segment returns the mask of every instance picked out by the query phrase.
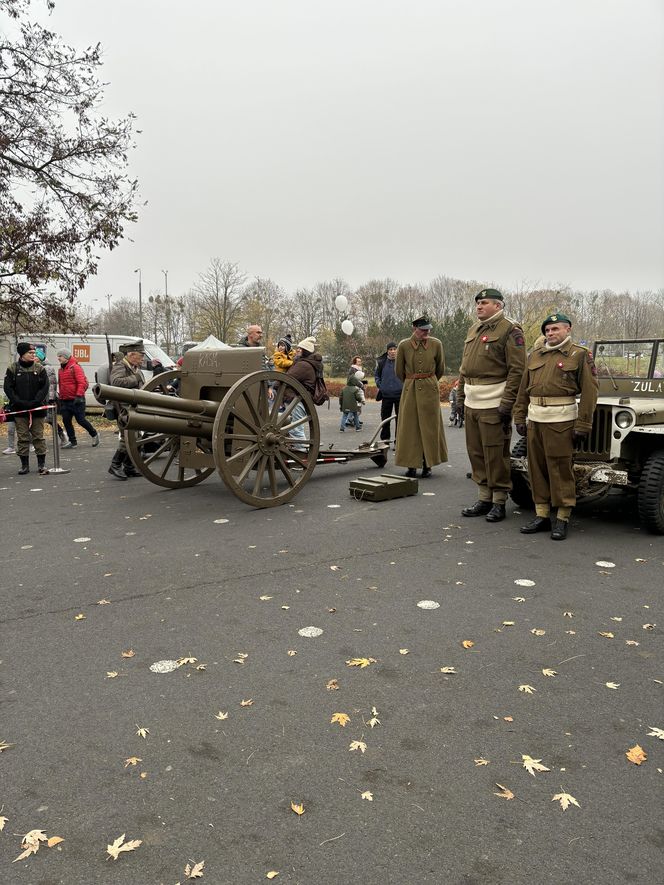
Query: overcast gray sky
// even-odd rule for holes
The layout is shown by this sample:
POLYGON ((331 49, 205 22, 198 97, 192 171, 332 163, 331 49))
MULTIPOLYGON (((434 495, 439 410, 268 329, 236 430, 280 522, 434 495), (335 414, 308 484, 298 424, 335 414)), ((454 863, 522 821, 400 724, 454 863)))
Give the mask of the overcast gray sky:
POLYGON ((147 206, 119 249, 102 257, 99 274, 87 287, 86 299, 137 294, 136 267, 142 267, 144 294, 163 288, 166 268, 171 295, 186 292, 213 255, 238 262, 250 276, 270 277, 289 290, 341 275, 354 287, 373 277, 391 277, 402 282, 426 282, 440 273, 514 287, 524 282, 622 290, 656 289, 664 286, 664 7, 662 0, 256 0, 112 0, 59 0, 49 25, 75 46, 101 41, 105 49, 106 113, 136 112, 141 133, 131 163, 147 206))

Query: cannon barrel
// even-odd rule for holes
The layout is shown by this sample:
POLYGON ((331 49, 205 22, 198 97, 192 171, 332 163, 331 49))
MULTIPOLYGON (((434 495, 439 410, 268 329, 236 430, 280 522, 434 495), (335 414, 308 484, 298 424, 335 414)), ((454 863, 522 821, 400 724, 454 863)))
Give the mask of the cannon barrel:
POLYGON ((208 439, 212 439, 213 421, 207 416, 184 415, 180 417, 169 415, 161 415, 154 412, 150 413, 142 412, 132 409, 121 408, 118 417, 118 424, 124 430, 131 430, 208 439))
POLYGON ((219 408, 220 403, 208 400, 193 400, 151 392, 139 389, 130 389, 109 385, 97 384, 93 386, 94 397, 125 405, 144 406, 149 406, 158 410, 160 407, 181 413, 205 416, 214 418, 219 408))

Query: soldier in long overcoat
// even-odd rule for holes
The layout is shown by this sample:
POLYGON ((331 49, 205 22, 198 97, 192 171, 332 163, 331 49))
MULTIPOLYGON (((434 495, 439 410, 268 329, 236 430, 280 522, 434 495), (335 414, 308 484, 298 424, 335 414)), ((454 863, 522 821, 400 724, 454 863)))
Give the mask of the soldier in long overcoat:
POLYGON ((444 352, 441 340, 429 336, 432 325, 426 315, 413 320, 413 332, 410 338, 401 340, 397 349, 395 374, 403 382, 397 431, 395 464, 407 467, 406 475, 414 478, 417 474, 417 467, 422 466, 421 476, 425 478, 431 476, 433 466, 448 461, 446 442, 440 406, 439 380, 444 372, 444 352))
POLYGON ((576 486, 573 468, 574 445, 590 433, 598 394, 598 383, 593 358, 588 350, 571 340, 571 321, 564 313, 554 313, 547 317, 541 328, 546 341, 529 355, 514 409, 514 418, 518 434, 527 435, 529 479, 537 516, 521 529, 526 535, 550 529, 552 540, 564 540, 567 536, 569 518, 576 501, 576 486), (551 519, 551 506, 557 508, 555 523, 551 519))
MULTIPOLYGON (((141 367, 145 354, 145 350, 143 340, 119 346, 120 355, 112 367, 109 384, 127 389, 137 389, 142 388, 145 382, 141 367)), ((134 466, 127 450, 123 430, 118 427, 121 433, 121 439, 112 459, 109 472, 118 479, 125 480, 129 477, 138 477, 142 475, 134 466)))

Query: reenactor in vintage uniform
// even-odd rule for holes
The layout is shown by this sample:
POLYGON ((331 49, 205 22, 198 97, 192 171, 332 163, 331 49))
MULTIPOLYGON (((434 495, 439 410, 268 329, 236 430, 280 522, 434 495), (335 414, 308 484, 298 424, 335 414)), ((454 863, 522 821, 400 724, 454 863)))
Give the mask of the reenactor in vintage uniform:
POLYGON ((510 451, 512 412, 525 366, 525 347, 523 331, 517 322, 506 317, 504 313, 504 299, 501 292, 491 287, 480 291, 475 297, 477 321, 470 329, 465 340, 457 397, 457 413, 465 424, 466 446, 472 469, 472 478, 478 487, 478 501, 462 510, 462 515, 468 517, 484 516, 488 522, 498 522, 506 517, 505 505, 511 486, 510 451))
MULTIPOLYGON (((116 386, 128 389, 137 389, 142 387, 145 381, 141 368, 145 354, 143 339, 135 342, 124 344, 119 347, 119 357, 115 362, 110 374, 110 384, 116 386)), ((138 477, 143 475, 135 467, 127 451, 124 435, 119 427, 121 434, 121 439, 112 459, 109 472, 118 479, 125 480, 129 477, 138 477)))
POLYGON ((417 477, 417 467, 422 466, 421 477, 426 478, 431 476, 433 466, 448 461, 446 441, 440 407, 439 380, 444 372, 444 353, 441 340, 429 336, 432 325, 428 317, 424 315, 413 320, 411 337, 400 342, 397 348, 395 374, 403 384, 397 430, 395 464, 407 467, 406 476, 417 477))
POLYGON ((584 347, 571 341, 571 320, 564 313, 553 313, 546 318, 541 326, 546 342, 531 352, 513 413, 517 432, 527 437, 528 467, 531 490, 536 509, 536 517, 519 531, 526 534, 551 530, 551 539, 564 540, 567 536, 569 518, 576 501, 576 487, 573 469, 573 453, 576 442, 584 439, 590 433, 598 392, 596 370, 591 353, 584 347), (557 508, 555 523, 551 519, 551 506, 557 508))

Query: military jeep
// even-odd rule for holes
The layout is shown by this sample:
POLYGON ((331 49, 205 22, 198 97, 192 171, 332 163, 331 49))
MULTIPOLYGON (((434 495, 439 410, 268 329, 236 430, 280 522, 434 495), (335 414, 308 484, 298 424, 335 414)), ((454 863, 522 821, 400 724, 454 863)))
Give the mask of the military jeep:
MULTIPOLYGON (((576 448, 574 462, 578 502, 598 501, 615 488, 636 496, 639 518, 644 527, 653 533, 664 534, 664 338, 596 341, 593 350, 599 384, 599 394, 591 432, 576 448)), ((521 438, 512 449, 511 465, 513 488, 510 496, 520 508, 533 507, 528 479, 526 438, 521 438)))

